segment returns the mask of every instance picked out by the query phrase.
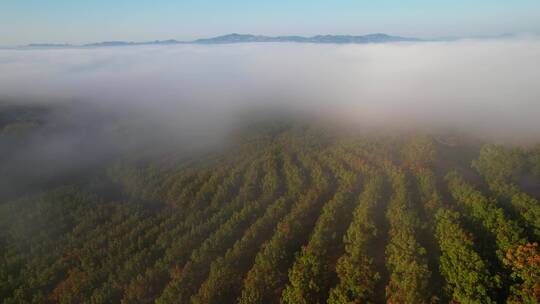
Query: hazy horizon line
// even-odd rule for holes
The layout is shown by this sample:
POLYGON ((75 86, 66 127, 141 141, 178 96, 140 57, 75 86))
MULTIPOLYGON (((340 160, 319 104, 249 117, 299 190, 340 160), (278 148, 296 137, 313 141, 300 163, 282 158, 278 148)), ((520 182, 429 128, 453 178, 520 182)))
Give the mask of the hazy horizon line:
MULTIPOLYGON (((430 38, 420 38, 417 36, 406 36, 390 34, 383 32, 373 32, 362 34, 334 34, 326 33, 314 35, 296 35, 292 34, 278 35, 269 35, 233 32, 225 34, 204 37, 192 39, 180 39, 172 38, 166 39, 144 40, 134 41, 136 40, 110 39, 80 43, 58 42, 32 42, 24 44, 14 45, 0 45, 0 49, 38 48, 66 48, 89 47, 124 46, 149 45, 156 44, 166 45, 167 44, 203 44, 198 41, 207 40, 236 35, 241 36, 246 36, 270 38, 276 38, 295 37, 307 39, 326 36, 337 37, 366 37, 374 35, 384 35, 389 37, 415 40, 418 42, 431 42, 452 41, 472 39, 503 39, 525 37, 540 37, 540 33, 532 31, 527 32, 508 32, 478 35, 454 36, 437 36, 430 38), (117 43, 120 45, 105 45, 117 43)), ((340 42, 336 43, 326 42, 312 42, 274 41, 272 42, 281 43, 291 42, 298 43, 323 44, 363 44, 358 42, 340 42)), ((238 42, 220 42, 220 44, 249 43, 268 43, 272 41, 242 41, 238 42)), ((393 41, 373 42, 376 43, 384 43, 393 41)))

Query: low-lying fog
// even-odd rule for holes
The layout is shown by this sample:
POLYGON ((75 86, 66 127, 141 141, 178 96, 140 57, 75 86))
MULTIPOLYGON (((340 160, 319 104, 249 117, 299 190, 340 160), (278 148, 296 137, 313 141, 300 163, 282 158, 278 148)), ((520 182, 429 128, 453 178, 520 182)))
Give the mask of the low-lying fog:
POLYGON ((511 138, 534 139, 540 137, 540 40, 534 39, 494 40, 355 45, 279 44, 187 45, 98 48, 0 50, 0 101, 41 102, 76 101, 93 102, 109 106, 111 111, 142 111, 146 118, 191 129, 222 127, 222 123, 238 111, 250 107, 262 106, 267 107, 284 106, 314 114, 385 126, 404 126, 448 127, 511 138))
POLYGON ((103 48, 29 49, 0 50, 0 104, 57 104, 60 110, 46 115, 38 132, 21 142, 7 135, 0 124, 0 199, 49 180, 85 172, 119 150, 140 153, 141 141, 146 149, 157 150, 164 143, 175 143, 173 147, 191 149, 221 141, 240 116, 279 109, 278 113, 298 112, 324 119, 352 125, 404 129, 417 127, 432 130, 447 128, 505 142, 540 141, 540 39, 522 39, 518 40, 435 42, 357 45, 267 44, 144 46, 103 48))

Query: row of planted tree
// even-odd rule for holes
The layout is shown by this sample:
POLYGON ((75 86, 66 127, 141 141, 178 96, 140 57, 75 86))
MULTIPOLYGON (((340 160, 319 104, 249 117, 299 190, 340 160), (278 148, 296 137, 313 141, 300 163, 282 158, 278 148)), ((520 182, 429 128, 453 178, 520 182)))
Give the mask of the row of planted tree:
POLYGON ((107 178, 88 185, 69 186, 0 204, 0 296, 4 303, 394 303, 540 303, 540 255, 537 242, 540 238, 540 205, 534 193, 521 189, 521 179, 526 175, 540 186, 540 180, 522 164, 535 158, 522 150, 490 145, 463 148, 477 155, 473 163, 459 155, 455 146, 426 136, 400 138, 385 136, 344 137, 321 135, 319 130, 302 127, 294 127, 243 144, 225 155, 216 155, 199 160, 133 162, 120 161, 108 171, 107 178), (112 187, 122 194, 113 199, 105 193, 112 187))

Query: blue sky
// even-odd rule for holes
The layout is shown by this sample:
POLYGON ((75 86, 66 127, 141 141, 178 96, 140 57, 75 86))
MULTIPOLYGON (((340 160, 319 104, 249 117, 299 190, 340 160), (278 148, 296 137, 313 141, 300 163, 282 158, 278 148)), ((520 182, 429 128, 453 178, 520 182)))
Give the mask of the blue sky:
POLYGON ((190 39, 234 32, 272 35, 293 34, 303 35, 324 34, 363 34, 377 32, 426 38, 444 36, 465 36, 494 34, 510 32, 540 32, 540 0, 469 0, 439 1, 415 0, 411 1, 385 0, 378 1, 346 0, 296 0, 251 1, 245 0, 217 1, 201 0, 88 0, 0 0, 0 45, 16 45, 34 42, 79 43, 112 40, 190 39))

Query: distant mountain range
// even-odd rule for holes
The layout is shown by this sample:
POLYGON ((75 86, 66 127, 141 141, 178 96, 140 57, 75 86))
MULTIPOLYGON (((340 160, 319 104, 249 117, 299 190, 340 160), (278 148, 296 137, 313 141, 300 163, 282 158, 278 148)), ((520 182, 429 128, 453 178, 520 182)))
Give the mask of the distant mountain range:
POLYGON ((308 37, 300 36, 269 36, 233 33, 226 35, 209 38, 199 39, 189 41, 167 40, 159 40, 143 42, 115 41, 107 41, 80 45, 43 43, 39 44, 30 44, 26 47, 51 48, 78 47, 97 47, 120 46, 147 45, 160 45, 183 44, 222 44, 245 43, 266 43, 270 42, 277 43, 287 42, 302 43, 333 44, 354 44, 377 43, 400 42, 411 42, 422 41, 421 39, 415 38, 395 36, 380 33, 356 36, 350 35, 320 35, 308 37))
POLYGON ((419 41, 421 39, 396 36, 392 36, 385 34, 378 33, 376 34, 371 34, 359 36, 345 35, 319 35, 310 37, 296 36, 276 36, 274 37, 258 35, 240 34, 232 34, 211 38, 194 40, 193 43, 202 44, 220 44, 254 42, 285 42, 308 43, 329 43, 333 44, 354 43, 379 43, 392 42, 415 41, 419 41))

